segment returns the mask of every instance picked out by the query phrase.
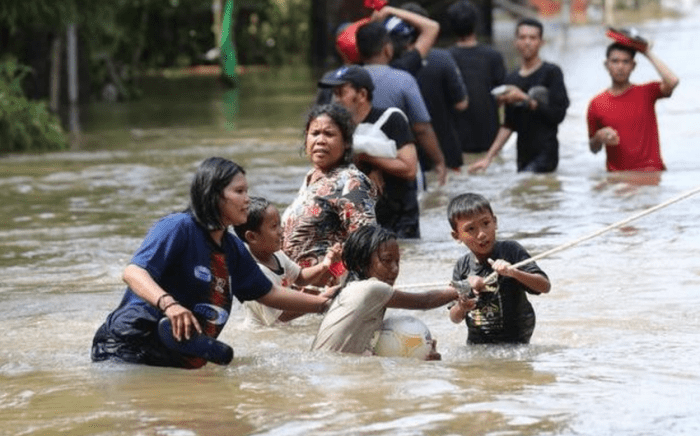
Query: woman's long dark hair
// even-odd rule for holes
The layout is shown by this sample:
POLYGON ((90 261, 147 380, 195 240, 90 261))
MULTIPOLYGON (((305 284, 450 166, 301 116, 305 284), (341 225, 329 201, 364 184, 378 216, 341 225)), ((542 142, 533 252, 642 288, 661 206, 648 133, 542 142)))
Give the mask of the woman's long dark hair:
POLYGON ((344 264, 350 274, 347 281, 368 279, 368 272, 371 261, 372 254, 377 251, 380 245, 388 241, 397 239, 397 234, 378 225, 366 225, 359 228, 350 234, 343 247, 342 258, 344 264))
POLYGON ((306 139, 311 122, 323 115, 329 116, 338 127, 346 147, 342 160, 341 165, 349 165, 352 161, 352 154, 353 136, 356 126, 349 111, 344 107, 338 104, 334 103, 314 106, 309 113, 304 131, 303 152, 306 152, 306 139))
POLYGON ((245 174, 244 169, 239 165, 227 159, 219 157, 212 157, 202 161, 195 174, 190 187, 190 202, 187 211, 192 214, 196 221, 206 229, 210 231, 223 229, 219 207, 219 202, 225 188, 237 174, 245 174))

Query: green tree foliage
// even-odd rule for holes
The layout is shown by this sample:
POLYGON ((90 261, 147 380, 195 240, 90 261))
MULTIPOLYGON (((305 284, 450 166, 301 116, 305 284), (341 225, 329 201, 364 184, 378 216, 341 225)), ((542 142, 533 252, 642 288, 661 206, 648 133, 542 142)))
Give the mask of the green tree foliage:
POLYGON ((65 149, 67 145, 66 138, 58 118, 49 112, 44 102, 29 101, 23 94, 21 83, 24 77, 32 71, 27 67, 19 64, 14 59, 8 59, 0 62, 0 153, 23 151, 39 151, 65 149))
POLYGON ((243 64, 281 65, 296 62, 304 62, 308 60, 310 34, 309 23, 311 0, 268 0, 258 2, 255 7, 242 7, 238 15, 236 34, 236 45, 239 52, 239 58, 243 64))

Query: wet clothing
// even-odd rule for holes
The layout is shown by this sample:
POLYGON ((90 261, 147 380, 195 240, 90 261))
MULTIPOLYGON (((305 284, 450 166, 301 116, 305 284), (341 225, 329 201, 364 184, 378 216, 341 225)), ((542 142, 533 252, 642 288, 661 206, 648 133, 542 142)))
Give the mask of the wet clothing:
POLYGON ((455 114, 457 130, 463 152, 472 153, 487 151, 490 147, 497 133, 500 123, 497 103, 491 92, 493 88, 502 85, 506 74, 505 64, 501 53, 488 46, 477 45, 473 47, 451 46, 449 50, 459 68, 466 86, 469 99, 469 104, 466 110, 455 114))
POLYGON ((588 132, 590 138, 600 129, 604 127, 611 127, 616 130, 621 142, 616 146, 606 146, 606 158, 608 171, 660 171, 665 169, 660 150, 658 125, 655 110, 655 104, 657 100, 664 97, 661 92, 660 82, 653 82, 642 85, 632 85, 620 95, 613 95, 608 89, 592 99, 589 105, 587 113, 588 132))
MULTIPOLYGON (((253 256, 261 270, 272 283, 280 287, 289 288, 295 283, 301 271, 301 267, 292 261, 284 252, 280 250, 272 255, 278 266, 273 270, 266 265, 257 261, 257 259, 253 256)), ((252 326, 270 326, 276 323, 279 318, 284 311, 283 310, 270 307, 253 300, 254 301, 245 301, 243 304, 245 311, 245 323, 252 326)))
MULTIPOLYGON (((408 180, 387 174, 383 172, 384 188, 382 195, 378 198, 375 208, 377 222, 383 227, 395 232, 399 238, 420 238, 419 219, 420 215, 416 179, 408 180)), ((380 128, 387 138, 394 141, 398 150, 405 146, 414 142, 414 137, 402 112, 396 112, 391 114, 380 128)), ((375 124, 387 110, 373 107, 361 124, 375 124)), ((362 171, 368 172, 372 168, 361 166, 362 171)))
POLYGON ((414 76, 416 76, 423 66, 423 60, 421 55, 419 51, 415 49, 411 49, 413 50, 408 50, 403 53, 397 58, 391 61, 389 65, 394 68, 402 70, 407 72, 414 76))
POLYGON ((372 354, 372 341, 376 332, 381 329, 387 304, 394 293, 393 287, 374 278, 365 280, 353 281, 347 284, 334 300, 322 321, 315 339, 312 345, 312 350, 325 350, 356 354, 372 354))
POLYGON ((430 122, 431 118, 421 94, 420 89, 416 80, 413 76, 405 71, 393 68, 387 65, 373 64, 371 65, 365 65, 365 69, 369 72, 375 87, 372 102, 373 106, 384 108, 392 107, 396 107, 402 110, 408 118, 410 125, 420 122, 430 122))
POLYGON ((521 76, 518 70, 511 72, 504 81, 505 84, 511 84, 516 86, 526 93, 534 86, 544 86, 548 91, 548 103, 539 102, 535 110, 531 110, 525 102, 506 106, 505 115, 505 126, 517 132, 517 171, 528 171, 540 173, 556 171, 559 159, 558 126, 563 120, 570 102, 566 90, 561 69, 552 63, 544 62, 538 69, 527 76, 521 76))
MULTIPOLYGON (((431 118, 431 122, 445 159, 445 163, 448 168, 458 169, 463 165, 462 150, 456 127, 454 105, 467 97, 467 91, 461 74, 450 52, 444 49, 433 48, 429 51, 425 61, 425 65, 418 71, 417 80, 423 97, 431 118)), ((423 153, 419 153, 422 167, 429 166, 427 156, 423 153)))
POLYGON ((338 167, 310 183, 311 178, 315 170, 310 170, 307 174, 297 196, 284 212, 282 222, 284 228, 282 250, 295 262, 303 268, 314 265, 322 261, 329 248, 337 242, 342 244, 350 233, 363 225, 376 223, 375 206, 377 195, 376 188, 366 175, 352 165, 338 167))
MULTIPOLYGON (((189 213, 175 213, 162 218, 149 231, 130 263, 145 269, 159 286, 174 297, 180 304, 194 313, 207 336, 216 338, 224 326, 230 313, 233 295, 241 301, 258 299, 270 291, 272 284, 262 273, 241 241, 233 234, 225 231, 221 247, 211 239, 208 231, 199 225, 189 213)), ((166 348, 158 338, 157 324, 164 314, 127 287, 121 303, 107 318, 94 337, 92 351, 92 361, 113 360, 159 366, 194 368, 202 366, 206 363, 203 359, 181 355, 166 348)))
MULTIPOLYGON (((468 329, 468 343, 476 344, 491 343, 528 343, 535 327, 535 312, 527 298, 527 293, 538 295, 539 293, 528 288, 513 278, 498 276, 499 291, 494 293, 482 293, 479 297, 477 308, 467 313, 466 322, 468 329)), ((470 252, 458 260, 453 271, 453 281, 461 281, 469 276, 476 275, 486 277, 493 272, 491 265, 478 263, 475 256, 470 252)), ((518 242, 507 240, 497 241, 490 256, 491 260, 502 259, 514 264, 531 257, 518 242)), ((547 276, 535 263, 535 261, 519 267, 520 270, 547 276)))

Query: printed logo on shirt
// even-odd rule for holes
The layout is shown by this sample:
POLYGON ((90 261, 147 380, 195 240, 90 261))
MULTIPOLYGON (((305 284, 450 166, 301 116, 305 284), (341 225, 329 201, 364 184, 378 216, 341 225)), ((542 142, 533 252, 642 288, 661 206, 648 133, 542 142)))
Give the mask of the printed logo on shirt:
POLYGON ((229 282, 227 279, 218 277, 214 277, 214 279, 212 283, 213 287, 214 290, 219 293, 222 294, 226 293, 228 284, 229 282))
POLYGON ((194 276, 198 279, 206 282, 210 282, 211 280, 211 273, 209 269, 207 267, 203 266, 196 266, 194 269, 194 276))
POLYGON ((229 313, 224 309, 218 306, 212 304, 202 303, 194 305, 193 312, 202 317, 212 324, 217 325, 224 325, 229 317, 229 313))

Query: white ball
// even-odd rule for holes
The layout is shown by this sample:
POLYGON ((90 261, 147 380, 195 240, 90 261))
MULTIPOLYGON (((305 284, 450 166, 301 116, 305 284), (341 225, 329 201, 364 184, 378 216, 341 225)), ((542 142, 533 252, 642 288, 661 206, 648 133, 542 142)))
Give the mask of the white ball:
POLYGON ((376 355, 387 357, 410 357, 425 360, 431 352, 432 344, 432 339, 431 334, 427 326, 421 321, 411 316, 395 316, 386 318, 381 329, 378 333, 378 337, 374 349, 376 355))

